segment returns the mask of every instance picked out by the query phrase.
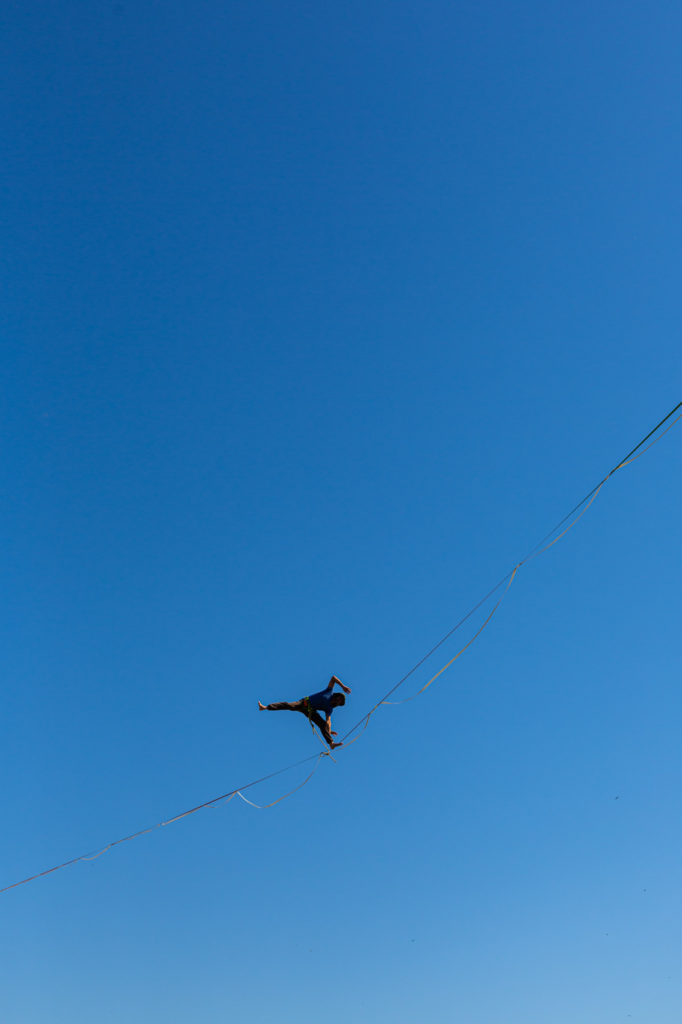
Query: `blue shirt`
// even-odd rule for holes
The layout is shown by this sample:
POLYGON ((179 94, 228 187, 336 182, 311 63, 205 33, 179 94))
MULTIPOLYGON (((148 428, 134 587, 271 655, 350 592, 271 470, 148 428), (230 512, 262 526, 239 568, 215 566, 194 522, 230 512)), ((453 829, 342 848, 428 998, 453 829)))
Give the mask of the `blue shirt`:
POLYGON ((323 712, 325 716, 332 713, 333 707, 331 703, 333 693, 333 686, 329 686, 324 690, 319 692, 308 697, 309 705, 314 710, 323 712))

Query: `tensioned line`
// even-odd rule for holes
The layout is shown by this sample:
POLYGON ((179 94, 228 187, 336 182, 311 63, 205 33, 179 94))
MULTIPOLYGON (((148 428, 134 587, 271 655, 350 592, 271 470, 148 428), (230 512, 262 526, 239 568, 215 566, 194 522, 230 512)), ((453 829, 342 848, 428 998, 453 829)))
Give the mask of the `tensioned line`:
MULTIPOLYGON (((503 577, 403 676, 344 736, 342 742, 362 726, 366 727, 371 717, 380 706, 387 703, 402 703, 406 701, 390 702, 389 698, 479 609, 506 583, 506 588, 481 626, 467 644, 413 695, 404 700, 411 700, 429 686, 473 643, 490 621, 520 568, 553 545, 576 524, 595 499, 607 480, 618 470, 633 461, 659 440, 682 416, 682 412, 648 447, 642 448, 682 406, 682 400, 590 491, 503 577), (554 536, 583 506, 583 510, 562 532, 554 536)), ((322 758, 332 756, 327 750, 309 756, 197 805, 170 818, 111 842, 96 851, 78 856, 4 887, 0 889, 0 894, 79 862, 95 859, 113 847, 175 822, 208 807, 231 799, 237 795, 251 806, 262 809, 273 806, 306 785, 316 771, 322 758), (243 791, 314 760, 316 763, 308 776, 294 788, 268 804, 258 805, 243 796, 243 791)))
MULTIPOLYGON (((541 553, 542 546, 587 502, 594 498, 609 478, 619 469, 626 465, 640 448, 682 407, 682 400, 651 430, 635 446, 601 481, 597 484, 530 550, 528 554, 498 581, 419 661, 344 735, 342 742, 355 732, 376 710, 383 703, 417 671, 453 634, 507 582, 511 583, 515 574, 522 565, 541 553)), ((678 416, 661 436, 681 417, 678 416)), ((483 626, 490 620, 490 615, 483 626)))

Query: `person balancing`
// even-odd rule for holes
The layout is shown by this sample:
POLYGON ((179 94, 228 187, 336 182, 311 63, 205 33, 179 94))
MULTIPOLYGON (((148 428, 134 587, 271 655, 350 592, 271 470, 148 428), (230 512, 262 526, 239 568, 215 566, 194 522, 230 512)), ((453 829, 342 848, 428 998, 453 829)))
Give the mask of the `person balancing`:
POLYGON ((284 710, 297 711, 305 714, 311 723, 317 726, 328 745, 333 749, 340 747, 343 743, 336 742, 331 738, 338 734, 331 730, 331 716, 333 709, 345 704, 345 694, 351 694, 351 689, 340 681, 337 676, 332 676, 326 689, 314 694, 293 702, 278 702, 265 705, 258 701, 259 710, 266 710, 273 711, 284 710), (339 685, 343 693, 334 692, 334 685, 339 685), (324 712, 325 719, 322 718, 319 712, 324 712))

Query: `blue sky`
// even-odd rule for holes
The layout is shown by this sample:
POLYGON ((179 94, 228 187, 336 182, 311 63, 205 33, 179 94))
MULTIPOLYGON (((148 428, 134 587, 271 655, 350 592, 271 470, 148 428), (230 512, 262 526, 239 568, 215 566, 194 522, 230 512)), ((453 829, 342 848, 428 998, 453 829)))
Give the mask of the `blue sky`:
MULTIPOLYGON (((354 689, 335 726, 348 729, 680 399, 680 14, 675 5, 571 4, 164 4, 7 3, 2 16, 3 251, 2 473, 3 829, 0 887, 83 853, 322 749, 299 716, 258 714, 256 700, 295 699, 322 687, 334 671, 354 689)), ((359 742, 323 764, 306 788, 267 812, 232 801, 3 895, 1 1017, 12 1024, 103 1022, 338 1021, 596 1024, 679 1021, 680 873, 680 427, 615 476, 568 537, 522 570, 481 639, 420 699, 378 712, 359 742)), ((413 692, 471 635, 464 628, 415 676, 413 692)), ((250 792, 265 803, 303 779, 305 767, 250 792)))

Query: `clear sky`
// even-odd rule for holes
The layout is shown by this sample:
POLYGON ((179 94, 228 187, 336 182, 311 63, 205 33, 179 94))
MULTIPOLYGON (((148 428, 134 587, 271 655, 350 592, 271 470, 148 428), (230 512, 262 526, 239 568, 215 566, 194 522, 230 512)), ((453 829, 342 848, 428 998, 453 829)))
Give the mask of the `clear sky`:
MULTIPOLYGON (((0 888, 321 750, 301 716, 258 713, 256 700, 295 699, 322 687, 334 671, 354 690, 335 727, 348 729, 681 398, 681 11, 678 4, 449 2, 41 2, 6 0, 1 15, 3 257, 1 411, 2 656, 0 888)), ((522 571, 482 637, 418 701, 377 712, 359 742, 322 763, 307 787, 269 811, 225 803, 1 896, 0 1018, 8 1024, 422 1023, 427 1024, 678 1024, 682 999, 680 591, 682 424, 637 462, 615 475, 568 537, 522 571)), ((406 696, 451 657, 483 619, 484 609, 403 688, 406 696)), ((249 792, 254 801, 271 801, 304 778, 305 766, 249 792)))

